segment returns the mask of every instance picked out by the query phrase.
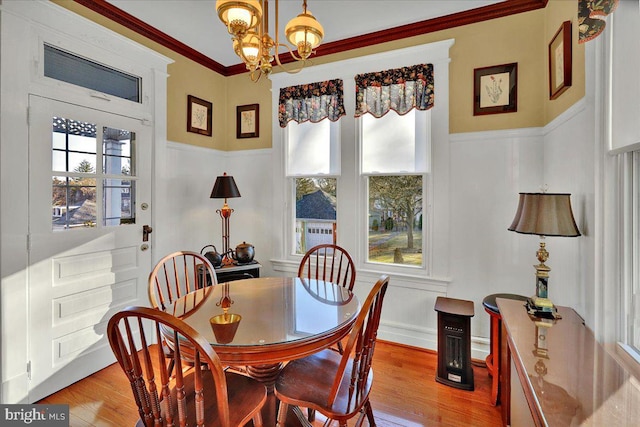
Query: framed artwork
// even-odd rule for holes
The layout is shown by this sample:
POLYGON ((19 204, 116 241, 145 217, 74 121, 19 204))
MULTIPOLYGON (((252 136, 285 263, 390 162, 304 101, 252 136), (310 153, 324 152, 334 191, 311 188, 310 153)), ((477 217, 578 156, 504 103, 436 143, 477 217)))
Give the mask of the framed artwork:
POLYGON ((187 109, 187 131, 207 136, 212 136, 212 103, 195 97, 188 94, 187 109))
POLYGON ((474 69, 474 116, 481 115, 515 112, 517 111, 517 63, 513 63, 488 67, 478 68, 474 69))
POLYGON ((549 44, 549 95, 552 100, 558 97, 572 85, 572 53, 571 30, 571 21, 564 21, 549 44))
POLYGON ((237 106, 237 111, 236 136, 238 139, 243 138, 250 138, 259 137, 259 104, 248 104, 250 105, 237 106))

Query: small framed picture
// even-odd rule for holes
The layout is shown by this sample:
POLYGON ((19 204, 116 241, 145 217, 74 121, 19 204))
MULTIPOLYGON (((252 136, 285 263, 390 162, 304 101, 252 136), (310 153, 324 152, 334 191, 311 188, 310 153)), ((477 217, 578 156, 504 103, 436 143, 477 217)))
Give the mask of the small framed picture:
POLYGON ((250 138, 259 137, 259 104, 248 104, 250 105, 237 106, 237 118, 236 135, 238 139, 243 138, 250 138))
POLYGON ((188 94, 187 109, 187 131, 207 136, 212 136, 212 103, 195 97, 188 94))
POLYGON ((549 44, 549 95, 551 100, 555 99, 558 97, 572 85, 572 53, 571 30, 571 21, 564 21, 549 44))
POLYGON ((507 64, 474 69, 474 116, 481 115, 515 112, 517 111, 517 63, 507 64))

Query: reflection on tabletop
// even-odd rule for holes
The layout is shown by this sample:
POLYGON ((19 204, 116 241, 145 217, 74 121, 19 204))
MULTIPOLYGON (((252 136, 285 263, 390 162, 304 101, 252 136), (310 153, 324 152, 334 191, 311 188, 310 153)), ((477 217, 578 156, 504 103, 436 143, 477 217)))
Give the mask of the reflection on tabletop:
POLYGON ((353 293, 344 288, 331 283, 312 279, 290 278, 257 278, 224 283, 200 289, 175 301, 167 310, 175 316, 181 318, 201 333, 214 345, 252 346, 284 343, 306 338, 337 328, 354 319, 358 311, 359 304, 353 293))

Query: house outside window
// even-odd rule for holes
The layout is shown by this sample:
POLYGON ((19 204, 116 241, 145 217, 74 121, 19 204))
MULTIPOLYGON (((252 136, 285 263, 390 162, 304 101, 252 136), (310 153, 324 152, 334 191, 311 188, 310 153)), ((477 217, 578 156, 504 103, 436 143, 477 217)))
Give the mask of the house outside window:
POLYGON ((295 227, 296 231, 295 244, 296 254, 303 254, 313 247, 320 244, 336 244, 336 231, 337 227, 336 218, 337 205, 336 200, 336 186, 337 180, 333 178, 295 178, 295 227))

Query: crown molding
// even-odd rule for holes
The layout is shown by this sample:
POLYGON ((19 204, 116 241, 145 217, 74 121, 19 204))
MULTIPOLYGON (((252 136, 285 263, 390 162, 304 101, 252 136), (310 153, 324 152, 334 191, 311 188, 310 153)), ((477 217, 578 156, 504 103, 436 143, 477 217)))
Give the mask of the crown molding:
MULTIPOLYGON (((323 44, 317 48, 314 56, 319 57, 374 45, 475 23, 544 8, 549 0, 506 0, 501 2, 479 8, 422 21, 323 44)), ((245 65, 241 63, 230 66, 225 66, 206 56, 168 35, 109 3, 105 0, 74 0, 74 1, 151 40, 224 76, 229 76, 247 72, 245 65)), ((280 54, 281 63, 289 63, 294 61, 290 54, 280 54)))
POLYGON ((131 30, 175 52, 200 64, 218 73, 226 76, 229 75, 227 70, 228 68, 194 49, 128 13, 116 7, 104 0, 73 0, 77 3, 131 30))

